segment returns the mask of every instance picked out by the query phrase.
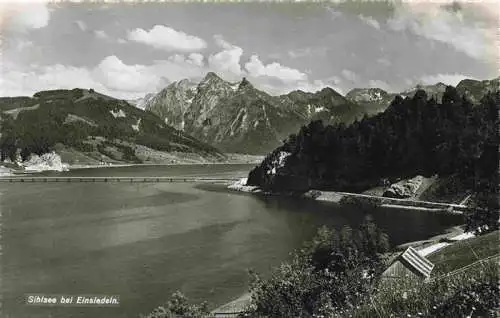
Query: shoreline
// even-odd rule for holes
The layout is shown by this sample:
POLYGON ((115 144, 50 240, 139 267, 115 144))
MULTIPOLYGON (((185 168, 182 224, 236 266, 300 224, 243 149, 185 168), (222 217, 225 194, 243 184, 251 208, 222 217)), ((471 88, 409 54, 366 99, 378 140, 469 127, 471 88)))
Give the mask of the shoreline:
POLYGON ((52 151, 52 157, 55 156, 57 160, 52 160, 43 159, 35 164, 28 164, 28 161, 22 162, 18 161, 14 162, 7 161, 5 162, 0 162, 0 176, 12 176, 24 174, 31 174, 45 172, 60 172, 84 169, 111 168, 130 167, 169 166, 185 166, 208 165, 257 165, 263 160, 264 156, 260 155, 256 155, 232 153, 225 153, 223 158, 218 157, 218 159, 213 157, 206 158, 202 157, 191 158, 187 157, 178 157, 160 160, 151 160, 150 158, 139 163, 115 161, 105 162, 88 158, 80 162, 69 159, 61 159, 62 156, 52 151))
MULTIPOLYGON (((453 210, 456 208, 467 208, 466 206, 449 203, 444 203, 421 201, 413 199, 401 199, 389 198, 372 195, 331 191, 325 191, 311 190, 301 195, 298 198, 308 199, 318 201, 342 204, 342 200, 346 198, 364 199, 369 202, 373 202, 373 200, 378 200, 379 206, 386 208, 403 209, 439 213, 462 214, 462 212, 453 210)), ((413 247, 425 256, 433 253, 438 250, 452 244, 441 241, 446 240, 456 241, 468 238, 474 234, 467 234, 461 226, 453 226, 446 229, 442 233, 434 235, 426 239, 414 241, 409 241, 395 246, 392 251, 388 253, 389 259, 399 254, 408 247, 413 247)), ((242 311, 251 302, 251 294, 247 292, 238 297, 222 305, 211 311, 212 314, 222 314, 242 311)), ((232 192, 240 192, 254 194, 265 194, 259 187, 246 185, 247 178, 243 178, 233 184, 229 184, 227 188, 232 192)), ((281 195, 279 194, 268 194, 271 195, 281 195)))
POLYGON ((409 210, 451 214, 461 214, 469 208, 466 205, 460 204, 424 201, 413 198, 403 199, 386 197, 375 195, 334 191, 330 191, 310 190, 300 195, 273 193, 266 193, 256 186, 252 186, 246 185, 247 178, 242 178, 238 181, 226 187, 231 191, 274 196, 287 196, 324 202, 339 204, 345 204, 352 199, 362 203, 371 203, 384 208, 404 209, 409 210))
MULTIPOLYGON (((425 257, 435 252, 458 241, 472 237, 474 237, 474 234, 465 232, 462 226, 452 226, 452 227, 445 229, 444 232, 430 237, 426 239, 406 242, 398 245, 393 248, 393 250, 387 253, 389 261, 391 260, 410 246, 416 249, 421 255, 425 257), (452 241, 453 243, 445 242, 441 242, 444 241, 452 241)), ((225 314, 237 312, 241 312, 251 303, 251 296, 250 292, 245 292, 238 297, 218 307, 211 311, 211 314, 225 314)))
POLYGON ((69 165, 68 168, 70 170, 86 169, 101 168, 107 168, 128 167, 135 166, 139 167, 154 166, 183 166, 206 165, 251 165, 255 163, 237 162, 201 162, 197 163, 187 162, 185 163, 152 163, 130 164, 123 164, 101 165, 69 165))
POLYGON ((29 175, 38 173, 47 172, 64 172, 77 170, 92 169, 112 168, 135 167, 163 166, 194 166, 227 165, 251 165, 255 163, 241 162, 199 162, 195 163, 191 162, 187 162, 183 163, 142 163, 138 164, 130 163, 102 165, 98 164, 65 164, 63 169, 50 169, 32 170, 28 170, 17 167, 7 168, 0 165, 10 171, 0 174, 0 177, 7 177, 12 176, 29 174, 29 175))

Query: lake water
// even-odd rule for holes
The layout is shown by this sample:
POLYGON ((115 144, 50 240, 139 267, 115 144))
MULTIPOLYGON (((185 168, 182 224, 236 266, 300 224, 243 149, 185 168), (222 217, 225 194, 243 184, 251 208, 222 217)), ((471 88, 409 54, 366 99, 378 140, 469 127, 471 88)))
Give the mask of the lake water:
MULTIPOLYGON (((422 212, 387 210, 360 211, 353 208, 342 208, 329 204, 288 198, 266 197, 228 192, 220 185, 180 183, 10 183, 0 185, 0 298, 0 311, 3 305, 3 317, 136 317, 165 302, 174 291, 180 290, 194 301, 208 300, 212 309, 247 291, 248 276, 247 269, 252 268, 261 273, 268 273, 271 267, 287 259, 290 252, 299 247, 323 224, 339 227, 347 224, 356 227, 368 211, 391 238, 392 244, 426 238, 462 221, 460 217, 439 215, 422 212), (66 294, 108 294, 120 296, 120 306, 113 308, 61 307, 30 307, 23 304, 25 293, 66 294)), ((75 176, 172 176, 245 177, 252 165, 189 165, 86 169, 70 171, 61 174, 75 176)))

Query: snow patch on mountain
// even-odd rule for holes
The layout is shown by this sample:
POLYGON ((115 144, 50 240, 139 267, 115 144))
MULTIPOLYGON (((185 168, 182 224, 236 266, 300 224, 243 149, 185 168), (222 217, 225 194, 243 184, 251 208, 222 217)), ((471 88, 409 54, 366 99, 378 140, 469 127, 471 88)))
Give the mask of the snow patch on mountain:
POLYGON ((238 83, 231 84, 230 86, 233 91, 237 91, 240 86, 241 82, 236 82, 238 83))
POLYGON ((358 101, 370 102, 374 102, 382 100, 383 98, 380 92, 376 91, 377 92, 368 91, 361 93, 357 98, 358 101))
POLYGON ((125 118, 126 116, 125 112, 121 109, 117 110, 119 111, 111 110, 110 112, 114 117, 115 118, 125 118))

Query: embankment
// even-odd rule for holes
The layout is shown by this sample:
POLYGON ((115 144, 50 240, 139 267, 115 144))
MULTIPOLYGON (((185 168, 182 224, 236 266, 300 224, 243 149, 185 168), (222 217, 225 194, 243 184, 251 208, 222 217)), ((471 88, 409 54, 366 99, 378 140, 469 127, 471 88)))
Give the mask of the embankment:
MULTIPOLYGON (((469 208, 467 206, 459 204, 424 201, 413 199, 401 199, 385 197, 375 195, 352 193, 333 191, 327 191, 312 190, 300 195, 300 197, 313 200, 341 204, 352 202, 371 203, 385 208, 406 209, 440 213, 461 214, 469 208)), ((229 190, 251 193, 257 193, 267 195, 275 195, 277 194, 263 192, 259 187, 246 185, 247 179, 243 177, 242 179, 228 186, 229 190)), ((295 194, 287 194, 290 195, 297 195, 295 194)))

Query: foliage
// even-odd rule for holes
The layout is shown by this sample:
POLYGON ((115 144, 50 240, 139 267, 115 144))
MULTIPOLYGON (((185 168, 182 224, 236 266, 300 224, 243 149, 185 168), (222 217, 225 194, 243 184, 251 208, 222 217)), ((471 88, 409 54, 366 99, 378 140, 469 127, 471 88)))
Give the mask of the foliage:
POLYGON ((345 316, 356 317, 464 317, 496 317, 494 313, 500 310, 498 300, 500 296, 498 281, 499 277, 495 261, 471 269, 466 272, 427 283, 421 282, 411 282, 401 281, 384 288, 379 289, 372 299, 358 308, 352 310, 345 316))
MULTIPOLYGON (((23 160, 27 159, 32 153, 40 155, 52 151, 58 143, 83 151, 94 150, 87 142, 91 138, 97 136, 104 137, 108 144, 123 151, 123 160, 134 162, 139 162, 132 148, 123 145, 123 141, 133 144, 140 144, 159 150, 175 150, 181 152, 195 152, 215 155, 219 153, 216 149, 166 125, 163 120, 151 113, 145 112, 132 106, 125 102, 90 91, 84 94, 84 90, 80 89, 43 91, 36 93, 33 98, 16 98, 0 99, 0 109, 6 108, 12 110, 11 104, 19 106, 16 116, 5 115, 1 117, 0 130, 0 152, 2 160, 9 158, 13 161, 19 148, 23 160), (123 112, 125 116, 115 118, 111 113, 123 112), (139 132, 133 129, 133 125, 139 125, 139 132)), ((105 149, 105 144, 95 150, 99 150, 105 149)))
POLYGON ((169 318, 180 317, 199 318, 209 316, 208 305, 206 302, 199 304, 190 304, 186 296, 184 296, 181 292, 177 291, 172 295, 170 300, 163 306, 160 306, 153 310, 150 314, 140 316, 143 318, 169 318))
POLYGON ((481 259, 500 254, 499 237, 499 232, 495 231, 481 236, 459 241, 436 252, 428 256, 428 258, 435 266, 432 273, 441 274, 446 273, 470 264, 481 259))
POLYGON ((487 185, 480 185, 477 190, 477 192, 474 197, 472 206, 474 209, 466 215, 466 231, 473 231, 477 234, 482 234, 497 230, 499 229, 500 213, 500 207, 498 195, 498 183, 494 177, 496 173, 486 181, 487 185))
POLYGON ((352 308, 361 302, 370 292, 382 269, 383 260, 381 254, 388 250, 388 237, 373 222, 372 218, 367 218, 356 232, 346 226, 338 234, 335 230, 324 227, 320 228, 314 239, 294 254, 291 261, 283 264, 274 270, 270 278, 265 280, 253 272, 251 286, 252 302, 246 314, 250 316, 285 317, 310 317, 314 315, 325 315, 330 317, 341 313, 347 308, 352 308))
POLYGON ((267 191, 285 191, 289 188, 296 189, 302 187, 305 192, 310 188, 354 192, 363 191, 379 184, 382 179, 393 180, 421 175, 429 177, 436 174, 441 177, 457 175, 462 186, 478 194, 476 200, 478 207, 477 212, 468 220, 471 228, 487 224, 489 228, 497 226, 498 216, 498 201, 484 199, 496 195, 498 184, 498 105, 500 105, 500 92, 491 92, 484 96, 480 104, 474 107, 466 97, 460 97, 456 89, 450 86, 444 92, 441 105, 433 98, 428 99, 424 90, 418 90, 412 98, 396 97, 386 111, 373 117, 365 117, 349 126, 338 124, 325 126, 321 121, 314 121, 300 129, 298 134, 290 136, 283 145, 267 156, 261 164, 250 172, 247 184, 259 186, 267 191), (283 164, 276 165, 277 159, 283 152, 289 154, 283 164))

